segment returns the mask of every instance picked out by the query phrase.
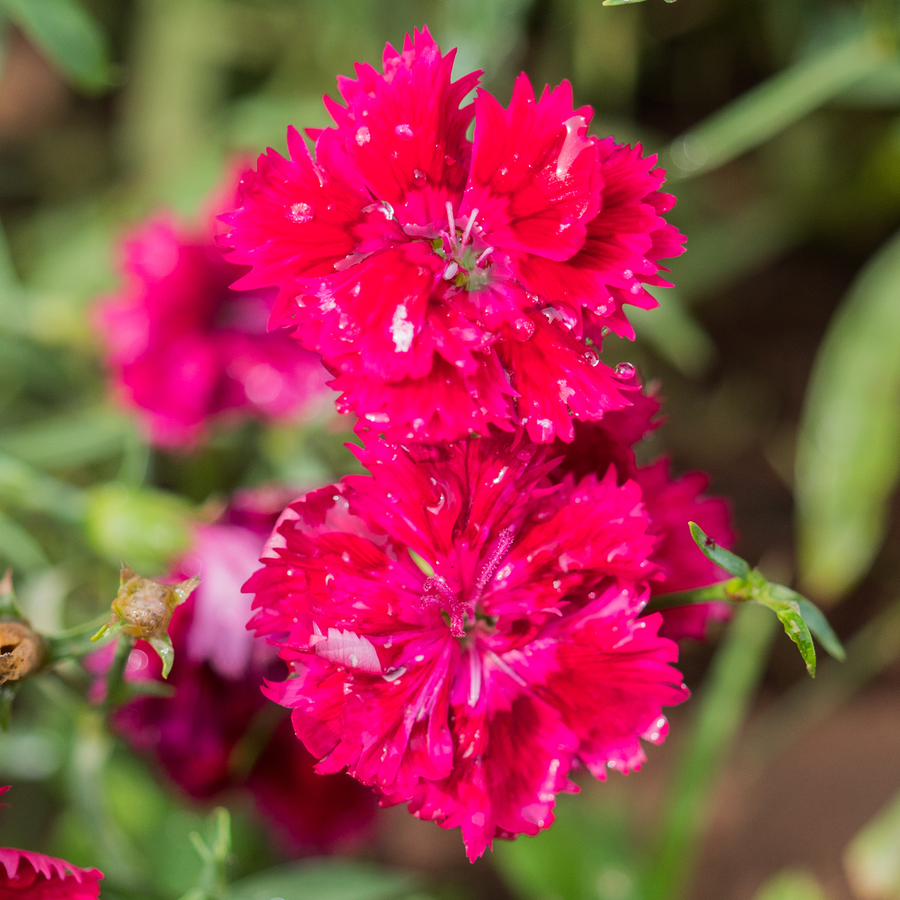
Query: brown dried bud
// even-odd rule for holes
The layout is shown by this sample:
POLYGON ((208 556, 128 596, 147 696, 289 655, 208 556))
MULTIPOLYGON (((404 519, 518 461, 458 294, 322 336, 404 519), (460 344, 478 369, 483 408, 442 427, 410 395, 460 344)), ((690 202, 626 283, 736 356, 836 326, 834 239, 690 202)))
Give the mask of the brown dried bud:
POLYGON ((116 597, 112 603, 113 618, 101 630, 101 635, 110 629, 119 626, 126 635, 148 641, 165 636, 175 608, 201 583, 198 575, 177 584, 164 584, 140 576, 124 565, 120 574, 120 586, 116 597))
POLYGON ((38 671, 43 663, 45 655, 45 648, 43 639, 31 629, 25 620, 5 620, 0 622, 0 685, 10 682, 19 682, 38 671))

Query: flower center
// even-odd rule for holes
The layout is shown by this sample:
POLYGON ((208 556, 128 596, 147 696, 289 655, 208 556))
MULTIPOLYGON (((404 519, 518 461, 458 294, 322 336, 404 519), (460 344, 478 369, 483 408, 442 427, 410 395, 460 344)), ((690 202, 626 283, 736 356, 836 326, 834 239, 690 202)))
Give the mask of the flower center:
POLYGON ((475 289, 486 283, 490 260, 494 248, 486 244, 481 238, 481 229, 476 225, 479 209, 474 209, 463 226, 462 219, 457 223, 451 201, 446 202, 447 219, 447 229, 441 231, 439 236, 432 240, 432 246, 436 254, 447 261, 442 277, 456 286, 468 290, 475 289))
POLYGON ((489 548, 482 561, 470 591, 455 591, 443 576, 435 574, 431 566, 410 550, 411 557, 427 576, 423 584, 424 593, 422 599, 422 606, 437 606, 446 614, 452 635, 458 638, 466 637, 466 617, 474 623, 484 622, 491 626, 495 624, 494 618, 484 613, 478 606, 486 587, 509 550, 515 536, 515 528, 509 527, 501 531, 489 548), (468 600, 463 596, 468 593, 468 600))

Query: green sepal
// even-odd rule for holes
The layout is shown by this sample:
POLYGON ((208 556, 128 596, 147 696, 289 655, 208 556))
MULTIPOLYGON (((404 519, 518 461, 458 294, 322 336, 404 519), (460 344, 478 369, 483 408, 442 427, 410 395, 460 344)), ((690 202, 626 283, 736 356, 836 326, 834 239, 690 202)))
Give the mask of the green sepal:
POLYGON ((164 632, 163 634, 150 638, 148 642, 156 652, 162 662, 162 675, 165 680, 171 670, 174 660, 174 648, 170 636, 164 632))
POLYGON ((418 568, 429 578, 434 576, 435 572, 433 567, 419 554, 411 548, 407 548, 409 555, 418 568))
POLYGON ((750 567, 746 561, 718 545, 714 539, 706 535, 697 523, 691 522, 689 524, 692 537, 699 548, 707 558, 733 576, 746 580, 750 574, 750 567))

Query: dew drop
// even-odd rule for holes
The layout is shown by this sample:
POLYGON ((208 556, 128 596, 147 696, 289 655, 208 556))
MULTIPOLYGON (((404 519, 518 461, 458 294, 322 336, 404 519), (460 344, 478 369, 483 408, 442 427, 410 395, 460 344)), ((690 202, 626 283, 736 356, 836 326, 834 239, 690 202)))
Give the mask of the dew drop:
POLYGON ((530 339, 533 335, 535 331, 535 326, 532 320, 526 317, 520 317, 513 322, 513 329, 515 338, 520 342, 530 339))
POLYGON ((413 128, 407 123, 402 123, 395 126, 394 131, 398 137, 404 140, 411 140, 414 136, 413 128))
POLYGON ((413 169, 413 178, 416 185, 420 186, 424 186, 427 181, 427 176, 425 172, 419 169, 413 169))
POLYGON ((299 202, 290 206, 286 215, 286 218, 293 223, 300 225, 310 223, 315 217, 315 213, 314 209, 310 204, 303 202, 299 202))
POLYGON ((633 364, 626 362, 621 362, 615 368, 614 373, 615 377, 622 380, 626 380, 632 378, 635 374, 636 370, 633 364))
POLYGON ((631 286, 630 291, 631 293, 636 295, 642 293, 642 286, 639 281, 635 281, 633 285, 631 286))
POLYGON ((600 361, 600 355, 594 347, 588 347, 582 355, 582 359, 587 363, 593 367, 598 365, 600 361))
POLYGON ((444 159, 446 167, 451 167, 456 165, 457 161, 451 156, 445 155, 444 159))
POLYGON ((630 281, 634 276, 633 270, 628 269, 623 270, 623 276, 626 281, 630 281))
POLYGON ((363 146, 371 141, 371 133, 367 126, 362 126, 356 130, 355 138, 356 142, 359 146, 363 146))

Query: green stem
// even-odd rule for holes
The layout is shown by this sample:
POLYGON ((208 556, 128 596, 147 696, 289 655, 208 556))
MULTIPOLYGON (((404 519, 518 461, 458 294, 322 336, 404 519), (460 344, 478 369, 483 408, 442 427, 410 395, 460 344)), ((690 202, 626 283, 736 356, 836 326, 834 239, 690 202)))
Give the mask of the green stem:
POLYGON ((125 677, 125 671, 130 654, 135 645, 135 639, 125 635, 120 635, 117 642, 113 662, 107 674, 107 693, 104 703, 104 708, 108 714, 113 711, 120 702, 126 690, 125 677))
POLYGON ((718 773, 742 723, 764 669, 770 643, 775 633, 777 621, 771 613, 755 604, 746 604, 738 608, 732 623, 713 661, 711 671, 695 712, 695 725, 678 762, 659 841, 647 871, 643 900, 679 900, 689 883, 699 852, 709 809, 709 802, 716 786, 718 773))
POLYGON ((99 649, 102 643, 95 642, 90 639, 109 618, 107 613, 86 623, 63 632, 57 635, 45 637, 48 650, 45 659, 45 666, 51 666, 65 659, 73 659, 80 658, 99 649))
POLYGON ((727 601, 734 602, 735 598, 727 593, 725 588, 729 581, 723 581, 705 587, 691 590, 662 594, 652 597, 644 612, 646 614, 676 607, 705 603, 713 601, 727 601))

